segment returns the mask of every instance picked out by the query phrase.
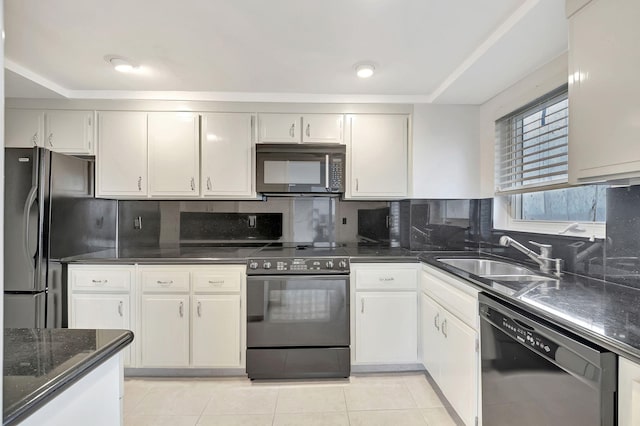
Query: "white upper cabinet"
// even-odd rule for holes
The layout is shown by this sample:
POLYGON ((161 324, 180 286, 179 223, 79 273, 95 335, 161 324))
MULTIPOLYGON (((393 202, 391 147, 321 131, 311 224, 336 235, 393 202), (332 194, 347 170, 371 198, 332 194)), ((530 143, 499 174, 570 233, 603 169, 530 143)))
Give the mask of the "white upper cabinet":
POLYGON ((195 197, 199 195, 199 116, 193 113, 173 112, 153 112, 148 114, 148 153, 149 195, 159 198, 176 198, 195 197))
POLYGON ((384 199, 400 198, 408 196, 408 132, 409 118, 405 115, 387 115, 372 114, 368 115, 349 115, 347 130, 349 140, 347 185, 345 197, 349 198, 384 199))
POLYGON ((44 120, 44 112, 37 110, 27 110, 6 108, 5 113, 5 147, 10 148, 29 148, 39 146, 43 146, 44 120))
POLYGON ((344 116, 341 114, 286 114, 275 113, 271 114, 258 114, 259 126, 258 143, 323 143, 342 144, 344 140, 344 132, 343 127, 344 116))
POLYGON ((258 142, 263 143, 295 143, 300 142, 301 128, 301 114, 258 114, 259 126, 259 131, 258 142))
POLYGON ((97 196, 103 197, 138 198, 147 196, 147 113, 141 112, 98 112, 97 117, 98 121, 97 174, 97 196))
POLYGON ((203 197, 222 198, 255 198, 254 170, 253 161, 253 133, 255 116, 251 114, 239 113, 214 113, 202 115, 201 156, 201 184, 203 197))
POLYGON ((637 55, 638 25, 640 18, 640 3, 636 0, 621 0, 613 2, 604 0, 594 0, 569 17, 569 177, 571 183, 621 179, 640 177, 640 128, 637 117, 640 113, 640 86, 637 82, 637 71, 640 67, 640 55, 637 55))
POLYGON ((342 114, 307 114, 302 117, 302 143, 326 143, 343 144, 343 121, 344 119, 342 114))
POLYGON ((49 110, 44 112, 44 122, 45 136, 43 144, 45 147, 57 152, 72 154, 84 154, 88 155, 93 154, 93 142, 94 132, 93 127, 94 115, 94 111, 75 111, 49 110))

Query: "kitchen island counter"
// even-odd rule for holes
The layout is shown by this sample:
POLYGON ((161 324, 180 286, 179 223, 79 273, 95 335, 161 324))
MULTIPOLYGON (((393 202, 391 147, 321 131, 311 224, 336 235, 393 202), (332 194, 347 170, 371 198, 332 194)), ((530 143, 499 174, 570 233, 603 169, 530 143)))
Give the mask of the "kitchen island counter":
POLYGON ((133 332, 126 330, 62 329, 5 329, 4 334, 3 401, 3 425, 17 424, 24 421, 61 395, 68 389, 115 356, 133 340, 133 332))

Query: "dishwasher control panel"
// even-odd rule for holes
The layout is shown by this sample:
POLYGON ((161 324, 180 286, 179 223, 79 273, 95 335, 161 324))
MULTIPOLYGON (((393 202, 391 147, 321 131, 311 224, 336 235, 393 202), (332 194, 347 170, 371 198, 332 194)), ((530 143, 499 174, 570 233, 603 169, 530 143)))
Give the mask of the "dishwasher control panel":
POLYGON ((489 307, 486 315, 492 322, 496 326, 503 332, 534 351, 539 353, 551 359, 555 359, 559 345, 547 338, 535 332, 532 328, 525 324, 520 323, 489 307))

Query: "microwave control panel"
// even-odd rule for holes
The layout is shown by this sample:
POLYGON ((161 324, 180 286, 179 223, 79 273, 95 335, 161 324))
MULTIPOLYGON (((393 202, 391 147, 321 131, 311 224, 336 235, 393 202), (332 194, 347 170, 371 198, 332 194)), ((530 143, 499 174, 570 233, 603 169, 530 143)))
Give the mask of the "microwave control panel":
POLYGON ((329 186, 331 191, 335 192, 339 192, 343 190, 344 182, 344 168, 343 159, 333 157, 331 161, 329 173, 329 186))

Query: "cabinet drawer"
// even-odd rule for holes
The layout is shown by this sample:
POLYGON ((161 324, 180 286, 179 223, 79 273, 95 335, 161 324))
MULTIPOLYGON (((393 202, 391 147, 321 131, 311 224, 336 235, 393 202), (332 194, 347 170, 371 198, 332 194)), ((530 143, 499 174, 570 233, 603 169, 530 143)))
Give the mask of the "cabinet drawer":
POLYGON ((422 273, 423 291, 468 325, 474 329, 478 329, 478 305, 477 298, 463 292, 431 275, 423 271, 422 273))
POLYGON ((161 270, 146 270, 141 273, 143 291, 166 292, 189 292, 190 275, 189 271, 161 270))
POLYGON ((71 284, 71 291, 87 290, 88 291, 129 291, 131 283, 131 271, 127 270, 93 269, 85 269, 81 270, 70 270, 71 284))
POLYGON ((237 271, 210 271, 193 272, 194 291, 199 292, 239 292, 241 288, 241 273, 237 271))
POLYGON ((396 269, 391 268, 387 269, 359 269, 355 271, 356 285, 356 290, 370 289, 374 290, 383 289, 388 289, 397 290, 401 289, 414 290, 417 288, 417 273, 416 269, 396 269))

